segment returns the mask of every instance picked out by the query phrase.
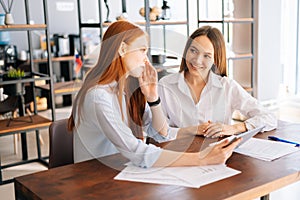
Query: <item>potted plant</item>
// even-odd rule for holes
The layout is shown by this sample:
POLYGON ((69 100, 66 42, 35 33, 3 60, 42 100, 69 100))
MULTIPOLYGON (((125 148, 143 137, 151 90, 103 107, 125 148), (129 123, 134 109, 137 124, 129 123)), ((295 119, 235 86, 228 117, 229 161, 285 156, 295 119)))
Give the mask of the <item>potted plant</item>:
MULTIPOLYGON (((4 93, 5 94, 13 96, 23 95, 25 92, 24 83, 15 81, 17 82, 11 84, 3 85, 4 93)), ((7 73, 3 75, 3 81, 8 81, 21 79, 25 77, 25 73, 23 70, 11 68, 7 73)))

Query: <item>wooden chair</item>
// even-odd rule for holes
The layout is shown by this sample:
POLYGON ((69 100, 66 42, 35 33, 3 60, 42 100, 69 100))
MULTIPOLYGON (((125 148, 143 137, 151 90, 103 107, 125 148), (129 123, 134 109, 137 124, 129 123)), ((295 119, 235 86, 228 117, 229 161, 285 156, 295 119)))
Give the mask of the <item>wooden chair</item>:
MULTIPOLYGON (((19 121, 15 118, 17 118, 17 110, 19 106, 19 97, 17 96, 8 96, 2 101, 0 101, 0 115, 2 115, 4 119, 5 118, 9 117, 9 119, 6 125, 6 126, 10 126, 10 123, 13 121, 19 121)), ((14 153, 17 154, 18 152, 18 142, 20 135, 18 134, 14 134, 14 153)), ((32 114, 28 108, 26 108, 26 112, 28 116, 31 116, 32 114)), ((44 142, 41 136, 42 135, 39 135, 39 139, 41 144, 44 144, 44 142)))
POLYGON ((52 122, 49 128, 49 164, 48 169, 74 163, 73 154, 73 136, 72 132, 68 131, 67 128, 67 124, 68 120, 66 119, 61 119, 63 120, 59 120, 52 122))
MULTIPOLYGON (((7 98, 0 102, 0 115, 2 115, 4 119, 5 119, 7 114, 9 118, 9 120, 7 124, 8 127, 10 123, 13 118, 15 118, 17 109, 18 107, 18 97, 16 96, 8 96, 7 98)), ((20 134, 15 134, 14 137, 14 153, 17 154, 18 150, 18 145, 17 140, 18 142, 18 135, 20 134)))
POLYGON ((16 96, 8 96, 7 98, 0 102, 0 115, 4 115, 8 113, 11 113, 11 115, 9 119, 10 119, 8 122, 7 126, 9 126, 10 121, 11 120, 12 120, 14 116, 14 112, 17 110, 18 106, 18 97, 16 96))

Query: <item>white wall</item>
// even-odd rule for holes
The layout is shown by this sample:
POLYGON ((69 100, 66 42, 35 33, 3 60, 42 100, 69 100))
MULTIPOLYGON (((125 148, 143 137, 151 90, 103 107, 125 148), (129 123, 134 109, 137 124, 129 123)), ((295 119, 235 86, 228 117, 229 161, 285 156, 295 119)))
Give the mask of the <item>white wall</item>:
POLYGON ((296 76, 300 77, 300 74, 297 74, 297 69, 296 71, 297 65, 296 60, 297 54, 296 47, 300 44, 296 44, 297 32, 297 6, 298 0, 291 0, 287 1, 282 1, 282 20, 281 33, 282 37, 281 46, 281 56, 283 72, 282 77, 282 83, 283 89, 293 95, 296 91, 296 76))
POLYGON ((277 98, 281 76, 282 71, 281 70, 280 54, 281 48, 281 21, 281 0, 262 0, 258 2, 258 16, 257 41, 258 39, 257 47, 258 49, 256 53, 257 59, 257 96, 258 100, 268 100, 272 99, 277 98))

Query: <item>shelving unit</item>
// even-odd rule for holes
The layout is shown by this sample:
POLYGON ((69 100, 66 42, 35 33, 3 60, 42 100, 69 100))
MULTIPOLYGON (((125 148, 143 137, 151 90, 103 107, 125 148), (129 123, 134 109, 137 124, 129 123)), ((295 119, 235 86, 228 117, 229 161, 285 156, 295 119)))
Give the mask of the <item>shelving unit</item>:
POLYGON ((97 2, 99 21, 98 23, 84 23, 83 24, 82 19, 81 0, 77 0, 78 19, 79 29, 80 48, 80 54, 79 52, 83 65, 83 66, 81 69, 81 73, 82 77, 81 77, 82 79, 84 75, 84 71, 85 67, 84 68, 85 62, 84 50, 83 39, 83 29, 86 28, 94 28, 99 29, 100 33, 99 32, 100 41, 103 35, 103 28, 104 26, 108 26, 111 23, 103 23, 102 16, 102 4, 100 0, 97 1, 97 2))
POLYGON ((48 25, 47 0, 43 0, 44 24, 38 24, 30 25, 30 19, 29 4, 28 0, 24 0, 26 21, 26 24, 2 25, 0 27, 0 31, 27 31, 28 48, 29 52, 30 77, 18 80, 6 81, 1 80, 0 87, 2 87, 9 84, 13 84, 21 82, 29 85, 32 92, 32 97, 34 104, 34 114, 31 116, 25 116, 24 98, 20 94, 19 107, 19 117, 15 118, 10 122, 9 127, 7 124, 8 119, 0 120, 0 137, 17 133, 21 133, 22 155, 22 161, 15 163, 3 165, 0 164, 0 184, 10 183, 14 179, 4 180, 2 178, 2 169, 7 168, 18 165, 33 162, 40 162, 45 165, 48 163, 44 160, 48 157, 42 157, 41 153, 39 137, 39 129, 48 128, 51 122, 55 120, 55 107, 53 97, 54 92, 53 85, 51 53, 49 53, 46 63, 47 67, 46 72, 48 73, 43 73, 35 72, 33 58, 32 54, 33 50, 32 43, 32 31, 39 30, 45 31, 47 47, 47 51, 51 52, 50 47, 50 43, 48 25), (44 80, 48 83, 49 87, 50 105, 52 112, 52 119, 48 119, 43 117, 38 114, 35 96, 36 96, 35 88, 36 90, 35 81, 44 80), (29 131, 35 131, 36 135, 37 149, 37 159, 28 159, 27 145, 26 134, 29 131), (40 78, 36 78, 37 75, 40 78), (27 120, 31 118, 33 120, 27 120))
MULTIPOLYGON (((53 84, 54 95, 61 95, 74 94, 77 92, 78 92, 82 85, 82 81, 80 80, 71 80, 63 82, 58 82, 53 84)), ((60 57, 52 57, 52 62, 70 62, 74 61, 74 56, 64 56, 60 57)), ((33 62, 38 64, 41 63, 47 63, 48 61, 48 59, 34 59, 33 62)), ((38 88, 39 88, 50 91, 50 85, 48 84, 44 85, 35 86, 38 88)), ((84 56, 84 59, 86 59, 86 56, 84 56)))
MULTIPOLYGON (((221 30, 224 35, 226 42, 230 44, 234 43, 236 38, 232 38, 233 31, 235 27, 240 26, 250 26, 250 38, 245 39, 250 41, 250 47, 247 51, 249 52, 235 52, 235 49, 227 49, 228 72, 229 76, 235 79, 234 74, 235 68, 239 66, 243 60, 249 63, 242 63, 243 67, 250 67, 250 84, 246 84, 240 83, 249 93, 253 94, 255 68, 254 65, 254 58, 255 60, 254 50, 254 0, 249 0, 251 12, 250 12, 249 16, 238 17, 236 18, 231 16, 229 17, 225 17, 225 6, 230 0, 222 0, 221 19, 204 19, 200 17, 200 13, 199 9, 202 4, 206 2, 203 0, 197 0, 197 7, 198 25, 199 27, 206 24, 214 25, 215 24, 221 24, 221 30)), ((207 0, 206 3, 210 3, 207 0)))
MULTIPOLYGON (((168 26, 181 25, 185 25, 186 27, 186 37, 190 36, 189 35, 189 4, 188 0, 185 1, 186 7, 186 19, 184 20, 175 20, 169 19, 171 20, 166 20, 150 21, 149 16, 150 11, 149 4, 149 0, 144 0, 146 13, 145 11, 145 22, 143 22, 143 25, 145 25, 146 30, 150 36, 150 45, 151 43, 151 27, 154 26, 161 26, 163 30, 163 44, 164 54, 167 54, 166 31, 166 27, 168 26)), ((164 76, 169 74, 172 73, 179 71, 180 59, 180 57, 175 60, 170 59, 170 61, 169 62, 166 58, 166 62, 163 64, 153 64, 156 69, 157 69, 158 73, 158 77, 159 79, 164 76), (168 62, 173 63, 169 65, 168 62), (175 69, 177 68, 178 70, 175 69)), ((149 51, 149 54, 151 54, 151 51, 149 51)), ((150 50, 152 49, 150 46, 150 50)), ((150 58, 151 60, 151 56, 149 56, 150 58)))
MULTIPOLYGON (((78 92, 82 85, 82 82, 80 81, 68 81, 64 82, 59 82, 55 84, 54 85, 54 95, 58 95, 75 94, 77 92, 78 92)), ((46 85, 36 86, 39 88, 50 91, 50 85, 48 84, 46 85)))
MULTIPOLYGON (((167 49, 166 40, 166 26, 179 25, 185 25, 186 27, 186 31, 187 37, 189 34, 189 20, 188 9, 189 7, 188 0, 186 0, 186 19, 182 20, 166 20, 150 21, 149 16, 150 11, 149 0, 144 0, 145 14, 145 20, 141 21, 137 21, 133 22, 141 26, 144 26, 146 31, 149 35, 151 41, 151 33, 150 28, 153 26, 160 26, 162 27, 164 44, 163 45, 165 54, 167 49)), ((81 48, 80 46, 81 57, 83 57, 83 50, 82 29, 85 28, 95 28, 99 29, 100 33, 99 36, 101 41, 103 34, 103 29, 108 26, 112 23, 103 22, 102 15, 102 1, 98 0, 98 5, 94 5, 98 7, 99 23, 83 23, 81 17, 82 19, 82 14, 80 0, 77 0, 78 17, 79 27, 79 32, 80 40, 81 48)), ((159 72, 162 73, 164 67, 168 68, 172 68, 174 67, 174 63, 175 62, 171 61, 173 63, 169 66, 167 62, 165 65, 157 66, 159 72)), ((151 60, 151 51, 149 51, 149 57, 151 60)), ((84 61, 84 57, 82 60, 84 61)), ((124 10, 124 8, 121 9, 124 10)), ((179 66, 179 61, 178 64, 179 66)))
POLYGON ((0 25, 0 29, 2 29, 6 31, 21 31, 38 30, 43 30, 47 28, 48 27, 44 24, 31 24, 33 25, 29 24, 15 24, 11 25, 0 25))
MULTIPOLYGON (((164 48, 164 52, 165 54, 167 49, 166 40, 166 26, 173 25, 186 25, 186 33, 188 37, 189 35, 189 5, 188 0, 186 0, 186 20, 179 20, 181 21, 175 20, 177 21, 170 19, 172 20, 166 20, 150 21, 150 11, 149 0, 144 0, 145 12, 145 21, 141 22, 135 22, 140 25, 144 25, 146 30, 150 36, 150 41, 151 39, 151 26, 162 26, 163 30, 163 39, 164 45, 163 43, 164 48)), ((151 45, 151 40, 150 43, 151 45)), ((150 51, 149 53, 151 53, 150 51)))

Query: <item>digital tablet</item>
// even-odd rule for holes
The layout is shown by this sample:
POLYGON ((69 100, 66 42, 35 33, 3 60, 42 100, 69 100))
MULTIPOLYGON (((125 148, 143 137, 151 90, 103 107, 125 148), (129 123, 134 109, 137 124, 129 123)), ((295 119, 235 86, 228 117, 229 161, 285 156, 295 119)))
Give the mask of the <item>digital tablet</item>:
MULTIPOLYGON (((258 133, 262 131, 262 129, 266 126, 260 126, 260 127, 244 132, 237 135, 233 135, 225 138, 217 142, 218 144, 223 142, 225 140, 229 140, 229 144, 224 147, 226 147, 231 144, 235 141, 240 138, 242 138, 242 141, 238 144, 236 148, 237 148, 243 144, 258 133)), ((217 143, 213 143, 210 145, 212 145, 217 143)))

